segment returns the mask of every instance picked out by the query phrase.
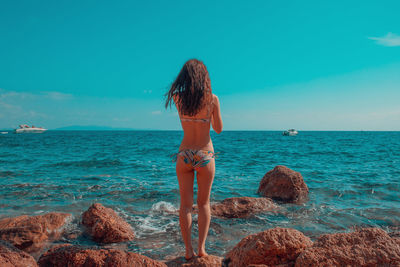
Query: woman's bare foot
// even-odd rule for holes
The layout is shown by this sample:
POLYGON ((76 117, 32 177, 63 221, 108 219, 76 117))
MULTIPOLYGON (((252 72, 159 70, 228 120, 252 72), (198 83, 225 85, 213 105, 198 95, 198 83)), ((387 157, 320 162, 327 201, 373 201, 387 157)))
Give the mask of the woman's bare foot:
POLYGON ((186 250, 185 258, 188 262, 190 260, 195 256, 197 255, 195 254, 193 249, 188 249, 190 250, 186 250))
POLYGON ((199 250, 198 255, 200 257, 208 256, 208 254, 204 251, 206 250, 199 250))

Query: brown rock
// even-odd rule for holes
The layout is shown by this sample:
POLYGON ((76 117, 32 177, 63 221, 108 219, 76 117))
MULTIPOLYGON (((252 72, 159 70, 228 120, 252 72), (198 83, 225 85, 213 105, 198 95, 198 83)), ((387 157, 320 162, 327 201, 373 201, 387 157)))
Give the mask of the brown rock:
POLYGON ((232 198, 228 198, 219 203, 211 205, 211 215, 215 216, 227 218, 245 218, 257 213, 276 210, 278 207, 274 204, 272 200, 268 198, 241 197, 234 197, 232 198))
POLYGON ((392 232, 388 233, 391 238, 392 236, 392 238, 400 247, 400 231, 395 231, 397 232, 392 232))
POLYGON ((305 183, 301 174, 286 167, 278 165, 272 170, 266 173, 262 179, 259 186, 258 193, 263 196, 273 198, 271 199, 292 203, 300 203, 307 200, 309 191, 307 186, 305 183))
POLYGON ((245 267, 252 264, 255 265, 263 264, 269 266, 292 266, 298 255, 306 248, 312 246, 312 241, 300 232, 294 229, 277 227, 277 228, 270 229, 259 233, 248 236, 241 240, 231 251, 227 253, 225 262, 232 267, 245 267))
POLYGON ((166 262, 165 262, 168 267, 221 267, 223 258, 221 257, 216 256, 212 255, 206 255, 208 256, 200 257, 194 257, 189 261, 187 261, 182 257, 175 258, 166 262))
POLYGON ((25 252, 18 249, 6 242, 0 240, 0 266, 3 267, 36 267, 38 266, 34 258, 30 255, 25 252))
POLYGON ((113 249, 92 249, 79 246, 73 246, 69 244, 64 244, 62 245, 58 245, 54 247, 41 256, 38 262, 40 267, 63 267, 67 266, 82 267, 134 267, 166 267, 165 264, 141 255, 131 252, 113 249))
POLYGON ((67 218, 71 216, 70 214, 53 212, 42 215, 34 216, 29 216, 25 215, 12 218, 5 218, 0 221, 0 239, 7 241, 17 248, 30 253, 39 251, 48 241, 59 239, 62 233, 62 228, 67 221, 67 218))
POLYGON ((296 267, 313 266, 393 266, 400 266, 400 247, 384 230, 377 228, 366 228, 350 233, 325 234, 320 236, 313 246, 305 250, 296 260, 296 267))
POLYGON ((99 203, 94 203, 82 216, 82 222, 90 236, 97 242, 104 243, 113 243, 127 241, 134 239, 134 233, 131 226, 125 221, 120 217, 110 208, 105 207, 99 203))

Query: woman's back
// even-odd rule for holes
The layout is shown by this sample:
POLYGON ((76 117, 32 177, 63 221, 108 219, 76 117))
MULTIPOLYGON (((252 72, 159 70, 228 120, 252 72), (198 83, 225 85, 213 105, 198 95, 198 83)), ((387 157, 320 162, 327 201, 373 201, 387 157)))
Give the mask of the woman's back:
MULTIPOLYGON (((202 149, 213 150, 212 142, 210 136, 210 124, 213 122, 214 110, 216 110, 215 105, 218 101, 218 98, 214 95, 212 95, 212 99, 207 103, 205 103, 203 108, 193 117, 182 115, 177 105, 179 115, 184 133, 184 136, 181 144, 180 149, 184 149, 188 148, 195 149, 202 149)), ((219 111, 219 107, 217 110, 219 111)))

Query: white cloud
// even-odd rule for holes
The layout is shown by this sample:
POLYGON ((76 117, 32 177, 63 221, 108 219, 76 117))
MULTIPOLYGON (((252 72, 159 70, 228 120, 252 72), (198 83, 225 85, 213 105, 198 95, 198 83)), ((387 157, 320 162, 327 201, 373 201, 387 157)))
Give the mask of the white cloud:
POLYGON ((35 98, 35 95, 30 93, 22 92, 8 91, 1 88, 0 89, 0 100, 12 99, 31 99, 35 98))
POLYGON ((20 106, 14 105, 7 103, 4 102, 0 100, 0 108, 3 108, 9 110, 13 110, 18 111, 22 110, 20 106))
POLYGON ((3 99, 3 100, 8 99, 8 100, 13 99, 36 99, 36 98, 44 96, 44 97, 49 98, 53 100, 68 100, 73 98, 73 95, 69 94, 67 94, 55 91, 46 91, 38 93, 20 92, 12 91, 8 91, 1 88, 0 89, 0 100, 3 99))
POLYGON ((377 44, 390 47, 400 46, 400 36, 397 35, 390 32, 385 36, 381 37, 368 37, 368 39, 376 41, 377 44))
POLYGON ((48 116, 46 114, 32 110, 28 110, 30 111, 25 113, 26 114, 28 118, 34 119, 41 118, 48 118, 48 116))
POLYGON ((157 111, 152 111, 151 114, 156 115, 160 115, 161 113, 161 111, 159 110, 155 110, 157 111))
POLYGON ((48 92, 43 92, 44 95, 49 98, 55 100, 68 100, 73 98, 73 95, 54 91, 46 91, 48 92))

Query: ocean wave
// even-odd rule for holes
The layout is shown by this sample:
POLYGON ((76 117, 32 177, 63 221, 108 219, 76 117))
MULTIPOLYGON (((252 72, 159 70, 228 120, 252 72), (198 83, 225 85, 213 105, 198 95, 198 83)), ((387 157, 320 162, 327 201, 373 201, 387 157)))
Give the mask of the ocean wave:
POLYGON ((2 146, 7 147, 17 147, 22 146, 22 144, 14 143, 6 143, 8 142, 4 143, 3 142, 2 146))
POLYGON ((17 176, 17 173, 10 171, 0 171, 0 177, 12 177, 17 176))
POLYGON ((71 161, 64 161, 48 165, 45 165, 45 167, 74 167, 93 168, 111 167, 114 166, 121 166, 124 164, 118 159, 107 159, 101 160, 93 159, 91 160, 71 161))
POLYGON ((28 158, 14 157, 15 158, 9 157, 9 160, 0 160, 0 163, 3 163, 8 165, 13 164, 29 164, 35 162, 35 159, 31 158, 28 158))
POLYGON ((160 201, 152 205, 151 210, 150 208, 150 213, 159 213, 157 212, 166 213, 176 213, 178 210, 172 203, 164 201, 160 201))
POLYGON ((145 216, 136 216, 133 218, 133 222, 135 225, 135 229, 138 229, 138 236, 141 236, 151 234, 156 234, 165 233, 172 229, 178 229, 178 221, 177 216, 170 216, 173 214, 177 214, 177 208, 170 202, 161 201, 154 204, 145 216))
POLYGON ((44 186, 44 184, 33 184, 27 183, 23 183, 21 184, 13 184, 9 185, 9 187, 16 188, 27 188, 25 187, 34 188, 39 188, 44 186))
POLYGON ((172 153, 170 154, 174 153, 169 150, 171 149, 166 149, 162 147, 153 147, 151 148, 143 148, 142 153, 153 153, 166 152, 170 151, 172 153))

